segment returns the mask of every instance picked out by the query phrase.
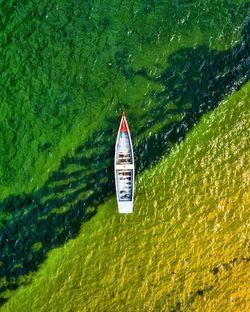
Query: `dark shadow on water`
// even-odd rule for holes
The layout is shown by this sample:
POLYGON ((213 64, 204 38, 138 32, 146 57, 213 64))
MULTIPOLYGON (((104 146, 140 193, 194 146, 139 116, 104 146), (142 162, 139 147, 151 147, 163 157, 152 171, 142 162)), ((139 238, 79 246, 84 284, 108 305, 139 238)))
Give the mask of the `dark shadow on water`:
MULTIPOLYGON (((0 232, 0 294, 7 290, 14 289, 24 283, 17 279, 36 270, 46 257, 48 251, 63 244, 78 234, 82 224, 92 218, 97 213, 97 207, 115 192, 114 186, 113 169, 114 141, 119 121, 118 117, 107 120, 101 131, 92 135, 86 144, 77 148, 73 157, 67 157, 63 159, 59 170, 52 175, 42 188, 33 193, 9 197, 0 203, 1 212, 11 215, 0 232)), ((246 21, 243 28, 242 41, 232 49, 224 52, 210 50, 204 46, 193 48, 181 49, 173 53, 167 60, 167 69, 157 78, 151 77, 146 69, 135 72, 126 64, 126 53, 117 53, 117 64, 121 72, 128 78, 134 75, 139 75, 150 81, 164 85, 163 91, 151 93, 150 97, 158 104, 151 110, 141 117, 146 121, 150 117, 150 121, 146 122, 147 128, 163 121, 161 129, 152 136, 148 136, 138 144, 135 149, 137 171, 141 171, 151 166, 170 150, 172 145, 182 141, 189 129, 193 127, 204 113, 215 108, 226 95, 242 86, 250 77, 250 22, 246 21), (175 114, 181 117, 177 122, 168 118, 175 114)), ((144 133, 145 128, 136 129, 137 119, 131 115, 130 124, 134 124, 133 138, 144 133)), ((0 306, 8 299, 3 295, 0 299, 0 306)))
MULTIPOLYGON (((199 120, 202 115, 218 106, 225 96, 238 89, 249 80, 250 74, 250 23, 248 18, 243 24, 242 33, 242 41, 232 49, 221 52, 209 48, 205 46, 199 46, 195 48, 185 48, 178 50, 168 57, 167 61, 167 69, 158 77, 154 77, 149 74, 149 70, 143 68, 137 71, 133 71, 127 62, 120 63, 120 54, 126 59, 126 55, 129 55, 129 51, 125 51, 117 53, 117 61, 119 69, 128 80, 137 75, 151 82, 157 83, 164 87, 162 91, 151 92, 150 99, 157 103, 151 110, 147 110, 146 114, 148 119, 146 126, 148 129, 158 123, 163 123, 161 130, 150 136, 146 136, 136 149, 137 162, 139 171, 150 166, 160 160, 163 155, 169 152, 173 144, 180 143, 184 138, 186 134, 199 120), (180 121, 170 121, 174 116, 180 121), (150 146, 150 150, 146 151, 150 146)), ((136 137, 145 131, 145 127, 141 127, 135 134, 136 137)))

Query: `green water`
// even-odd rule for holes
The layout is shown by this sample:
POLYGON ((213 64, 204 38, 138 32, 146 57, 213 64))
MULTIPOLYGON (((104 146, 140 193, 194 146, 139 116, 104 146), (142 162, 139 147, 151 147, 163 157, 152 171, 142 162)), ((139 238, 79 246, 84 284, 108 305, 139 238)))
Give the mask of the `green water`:
POLYGON ((32 281, 32 273, 37 271, 46 258, 49 251, 66 243, 70 238, 77 237, 82 224, 98 213, 98 207, 114 195, 113 168, 114 143, 120 115, 118 102, 126 111, 135 147, 136 166, 138 174, 147 169, 151 170, 163 157, 170 155, 174 146, 182 142, 190 130, 194 129, 204 114, 217 108, 223 99, 244 86, 250 76, 249 15, 249 1, 147 1, 25 1, 21 3, 14 1, 2 2, 0 8, 1 75, 0 110, 1 133, 0 138, 0 187, 1 193, 0 216, 0 291, 3 304, 22 285, 32 281))

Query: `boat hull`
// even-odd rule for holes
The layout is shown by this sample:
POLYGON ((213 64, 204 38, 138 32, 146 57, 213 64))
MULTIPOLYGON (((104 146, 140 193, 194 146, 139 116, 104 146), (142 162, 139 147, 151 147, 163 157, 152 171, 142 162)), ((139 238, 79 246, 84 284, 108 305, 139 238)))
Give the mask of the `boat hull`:
POLYGON ((115 173, 116 193, 117 197, 118 209, 119 213, 133 213, 134 184, 134 172, 135 174, 134 165, 134 158, 133 151, 132 142, 127 122, 124 113, 123 115, 120 124, 116 142, 115 155, 115 173))

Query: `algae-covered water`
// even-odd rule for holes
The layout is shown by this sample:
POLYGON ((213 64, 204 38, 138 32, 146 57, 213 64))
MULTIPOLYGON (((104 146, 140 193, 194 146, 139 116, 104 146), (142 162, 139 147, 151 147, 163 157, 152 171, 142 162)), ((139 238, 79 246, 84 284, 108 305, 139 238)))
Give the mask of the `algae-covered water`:
POLYGON ((0 299, 1 311, 205 311, 250 311, 249 264, 249 202, 250 64, 250 2, 237 0, 167 1, 57 1, 0 1, 1 92, 0 111, 0 299), (120 105, 125 110, 133 139, 136 163, 136 188, 134 213, 128 216, 119 216, 116 208, 113 169, 114 144, 120 117, 120 105))

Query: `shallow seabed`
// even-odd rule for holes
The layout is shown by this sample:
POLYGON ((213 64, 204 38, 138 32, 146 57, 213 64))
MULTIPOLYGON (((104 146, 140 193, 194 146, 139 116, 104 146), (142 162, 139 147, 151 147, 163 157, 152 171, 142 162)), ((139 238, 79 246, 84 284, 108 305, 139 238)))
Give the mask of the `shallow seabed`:
POLYGON ((250 194, 249 189, 250 77, 250 29, 248 1, 118 1, 24 1, 22 5, 14 1, 6 1, 1 4, 1 79, 2 91, 0 95, 1 150, 0 157, 0 297, 1 311, 241 311, 250 311, 249 284, 249 212, 250 194), (134 213, 127 216, 118 216, 114 193, 113 164, 114 144, 120 117, 119 104, 125 109, 135 148, 137 175, 134 213))

